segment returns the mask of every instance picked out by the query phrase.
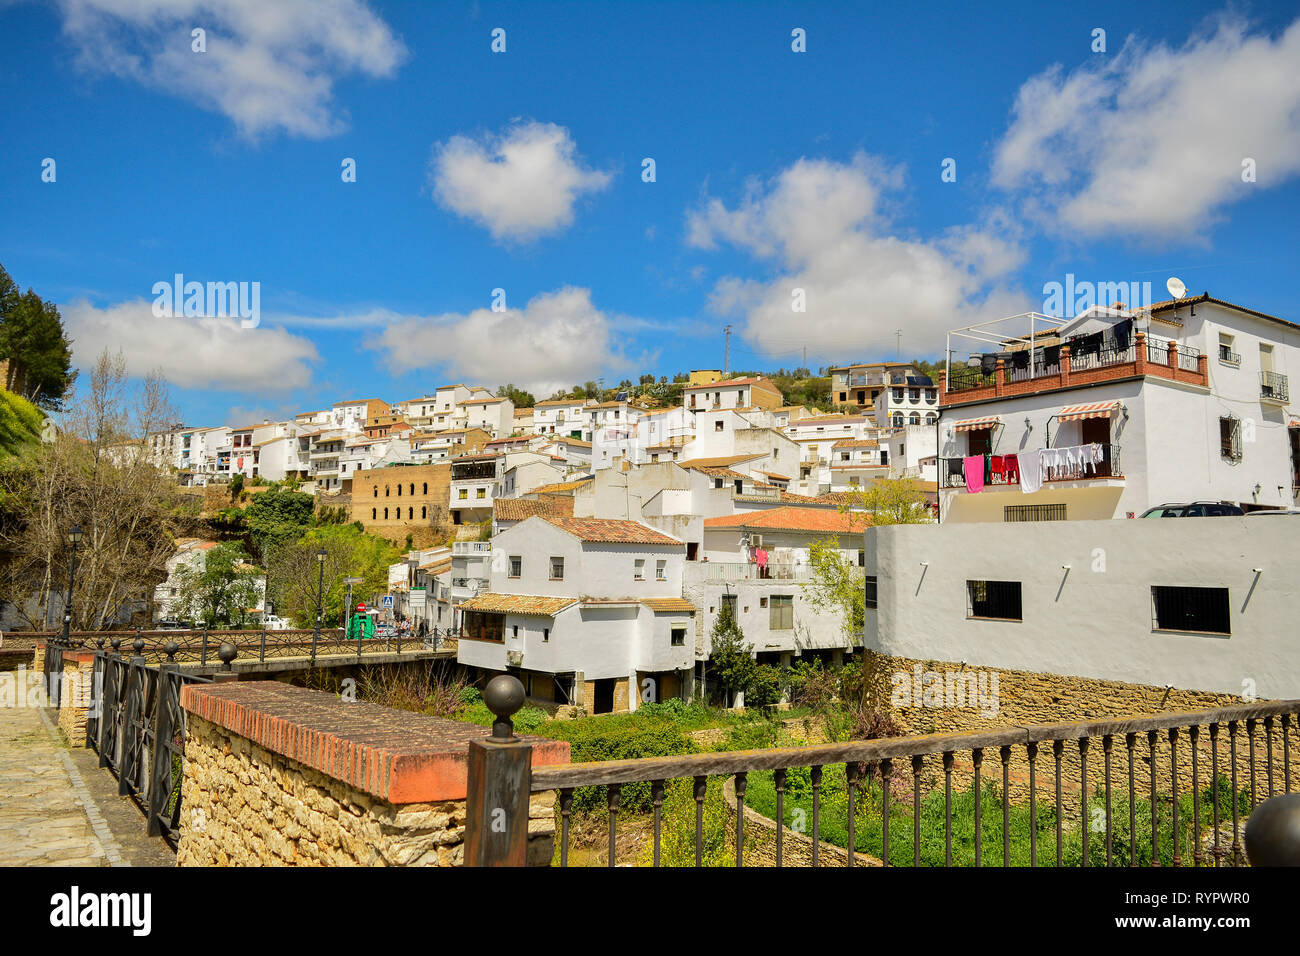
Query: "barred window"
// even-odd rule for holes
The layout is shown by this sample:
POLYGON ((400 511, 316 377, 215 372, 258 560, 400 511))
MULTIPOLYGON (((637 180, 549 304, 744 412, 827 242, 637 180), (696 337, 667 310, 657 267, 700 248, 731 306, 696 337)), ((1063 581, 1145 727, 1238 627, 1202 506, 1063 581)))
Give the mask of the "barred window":
POLYGON ((1152 586, 1153 630, 1194 631, 1230 635, 1229 588, 1152 586))
POLYGON ((877 576, 866 576, 865 581, 865 595, 864 604, 867 609, 876 609, 878 605, 877 600, 877 576))
POLYGON ((1042 504, 1038 505, 1018 505, 1004 506, 1004 522, 1029 521, 1062 521, 1067 519, 1067 506, 1063 504, 1042 504))
POLYGON ((773 630, 784 630, 793 629, 793 595, 772 595, 769 600, 770 620, 769 627, 773 630))
POLYGON ((1234 462, 1242 460, 1240 419, 1230 416, 1220 418, 1220 431, 1221 457, 1225 460, 1234 462))
POLYGON ((969 580, 966 582, 968 601, 968 618, 976 618, 1022 621, 1021 581, 993 581, 969 580))

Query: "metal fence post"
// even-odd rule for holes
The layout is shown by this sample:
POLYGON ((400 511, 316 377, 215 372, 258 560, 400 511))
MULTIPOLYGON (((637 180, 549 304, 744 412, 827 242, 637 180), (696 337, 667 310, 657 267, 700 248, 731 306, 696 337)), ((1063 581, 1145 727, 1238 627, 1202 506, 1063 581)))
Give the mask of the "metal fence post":
POLYGON ((142 716, 145 673, 143 651, 145 643, 138 631, 132 646, 135 653, 127 662, 123 694, 124 706, 118 768, 118 791, 120 796, 129 796, 132 782, 137 775, 142 746, 140 731, 142 727, 142 716))
POLYGON ((496 718, 491 737, 469 742, 464 866, 525 866, 527 857, 532 746, 514 736, 511 716, 522 707, 525 697, 524 686, 512 675, 500 675, 488 683, 483 693, 483 701, 496 718))
POLYGON ((158 836, 163 832, 162 822, 172 788, 172 751, 169 744, 175 733, 170 704, 172 693, 179 700, 179 669, 174 657, 179 647, 175 641, 170 641, 163 647, 168 659, 159 665, 155 699, 154 743, 149 771, 146 804, 148 808, 147 823, 147 836, 158 836))
POLYGON ((98 740, 99 768, 109 767, 111 761, 116 755, 115 743, 112 736, 116 732, 115 719, 119 689, 117 681, 117 668, 116 663, 121 642, 119 637, 110 641, 111 649, 106 652, 104 661, 105 673, 103 685, 101 711, 98 726, 98 740))

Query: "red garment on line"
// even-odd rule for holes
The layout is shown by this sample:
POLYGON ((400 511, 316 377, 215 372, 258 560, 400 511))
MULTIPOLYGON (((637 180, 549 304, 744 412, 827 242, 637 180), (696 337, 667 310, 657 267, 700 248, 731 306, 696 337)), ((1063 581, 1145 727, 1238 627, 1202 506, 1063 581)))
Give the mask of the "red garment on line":
POLYGON ((1004 456, 994 455, 991 458, 991 472, 994 476, 1005 477, 1005 460, 1004 456))
POLYGON ((1018 456, 1014 454, 1003 456, 1003 461, 1006 478, 1007 483, 1018 483, 1020 478, 1018 456))

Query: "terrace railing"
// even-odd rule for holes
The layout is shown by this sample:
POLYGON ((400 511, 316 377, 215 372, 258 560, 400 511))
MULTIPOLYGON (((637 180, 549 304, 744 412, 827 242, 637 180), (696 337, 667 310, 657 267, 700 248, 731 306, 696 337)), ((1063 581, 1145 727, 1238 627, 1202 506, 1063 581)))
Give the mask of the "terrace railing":
POLYGON ((1090 844, 1108 867, 1121 857, 1133 866, 1139 858, 1138 794, 1150 801, 1143 843, 1149 842, 1151 865, 1160 865, 1163 829, 1158 810, 1164 806, 1173 866, 1243 864, 1242 819, 1266 795, 1293 791, 1292 755, 1300 744, 1296 725, 1300 701, 1261 703, 1199 712, 1090 722, 1008 727, 965 733, 875 739, 781 749, 722 752, 529 768, 528 743, 513 737, 510 716, 523 704, 523 689, 513 677, 501 676, 488 683, 483 700, 498 718, 484 749, 494 754, 477 774, 471 751, 466 864, 491 865, 522 859, 527 836, 527 812, 504 832, 493 828, 503 784, 524 794, 556 791, 560 814, 559 865, 568 866, 575 790, 586 787, 605 787, 609 865, 615 865, 622 788, 648 782, 653 810, 653 863, 660 866, 665 794, 669 781, 690 780, 695 805, 694 844, 696 866, 703 864, 705 849, 705 807, 709 778, 727 775, 734 780, 734 854, 737 867, 746 862, 745 795, 749 774, 772 772, 776 794, 775 860, 783 865, 786 780, 790 769, 810 768, 812 865, 820 865, 821 788, 825 769, 843 767, 847 801, 846 863, 853 867, 858 853, 855 828, 868 817, 878 818, 882 841, 881 863, 890 866, 891 810, 897 800, 893 788, 910 782, 912 865, 922 865, 922 779, 927 770, 943 772, 945 865, 954 865, 953 774, 959 757, 972 768, 974 793, 981 794, 986 761, 1000 771, 1001 853, 986 861, 980 799, 974 800, 974 865, 1011 865, 1012 763, 1028 764, 1029 865, 1039 865, 1039 799, 1046 796, 1055 830, 1055 865, 1062 866, 1067 825, 1082 843, 1081 865, 1091 865, 1090 844), (856 806, 860 788, 869 780, 879 779, 880 807, 856 806), (1190 854, 1179 811, 1189 784, 1191 793, 1190 854), (1249 766, 1249 804, 1244 814, 1239 806, 1239 775, 1249 766), (1128 812, 1127 827, 1115 827, 1113 809, 1117 790, 1128 812), (1070 790, 1084 810, 1068 823, 1063 795, 1070 790), (1225 806, 1218 788, 1225 757, 1232 793, 1225 806), (1104 806, 1104 821, 1086 810, 1091 799, 1104 806), (1116 833, 1128 835, 1126 852, 1116 853, 1116 833), (1048 776, 1051 788, 1041 795, 1040 775, 1048 776), (1209 801, 1202 792, 1208 763, 1209 801), (1212 837, 1202 833, 1202 821, 1211 823, 1212 837), (1256 767, 1261 756, 1265 764, 1263 781, 1256 767), (1280 746, 1282 768, 1274 766, 1280 746), (1190 762, 1190 781, 1183 781, 1190 762))

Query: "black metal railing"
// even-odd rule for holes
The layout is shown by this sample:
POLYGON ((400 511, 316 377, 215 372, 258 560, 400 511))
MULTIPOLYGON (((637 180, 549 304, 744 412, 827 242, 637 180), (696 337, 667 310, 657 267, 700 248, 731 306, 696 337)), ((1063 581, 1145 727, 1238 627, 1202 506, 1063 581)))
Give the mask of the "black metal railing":
POLYGON ((983 372, 980 367, 972 367, 950 363, 946 380, 946 392, 955 392, 983 387, 992 387, 995 383, 995 372, 991 370, 987 372, 983 372))
POLYGON ((1122 346, 1110 341, 1099 346, 1093 347, 1081 342, 1071 343, 1070 360, 1071 371, 1093 369, 1135 362, 1135 343, 1130 342, 1122 346))
POLYGON ((1274 372, 1260 372, 1260 389, 1262 398, 1285 403, 1289 401, 1289 384, 1287 375, 1274 372))
POLYGON ((208 682, 207 678, 181 673, 173 655, 160 665, 150 666, 143 654, 145 643, 139 636, 133 643, 134 654, 130 657, 119 654, 120 638, 114 639, 110 650, 95 650, 91 692, 87 713, 86 746, 99 754, 99 767, 109 769, 117 778, 119 795, 131 797, 145 816, 148 836, 162 836, 174 845, 179 835, 186 720, 180 701, 181 688, 188 683, 208 682))
MULTIPOLYGON (((775 791, 775 819, 768 819, 778 867, 782 865, 788 828, 783 805, 790 772, 807 767, 811 784, 811 864, 833 854, 852 867, 867 841, 856 838, 870 828, 881 837, 876 862, 885 865, 923 865, 923 805, 942 810, 943 853, 931 842, 924 860, 932 865, 1012 865, 1012 816, 1027 821, 1027 843, 1017 835, 1019 865, 1242 865, 1242 822, 1263 798, 1294 789, 1293 756, 1300 760, 1299 701, 1249 704, 1200 712, 832 743, 788 749, 752 750, 535 767, 520 757, 532 744, 511 736, 509 717, 523 702, 522 686, 510 695, 489 683, 483 699, 499 718, 492 739, 516 751, 514 758, 493 757, 525 792, 557 794, 559 808, 558 863, 569 865, 575 794, 581 788, 604 787, 609 866, 616 865, 622 791, 632 785, 649 785, 653 822, 653 865, 660 866, 663 825, 693 829, 695 865, 705 857, 705 805, 710 777, 731 776, 726 799, 734 835, 722 849, 739 866, 746 864, 746 790, 749 776, 770 773, 775 791), (820 835, 823 788, 832 770, 844 783, 846 840, 841 848, 822 843, 820 835), (694 820, 664 818, 665 792, 680 780, 694 797, 694 820), (972 820, 954 820, 954 775, 970 780, 972 820), (891 853, 891 815, 905 826, 891 853), (1039 805, 1044 775, 1051 781, 1046 814, 1039 805), (982 817, 986 797, 1002 822, 982 817), (986 763, 993 763, 992 781, 984 776, 986 763)), ((516 860, 527 837, 527 825, 516 825, 510 834, 491 834, 494 781, 470 775, 466 863, 500 863, 513 842, 516 860)))

